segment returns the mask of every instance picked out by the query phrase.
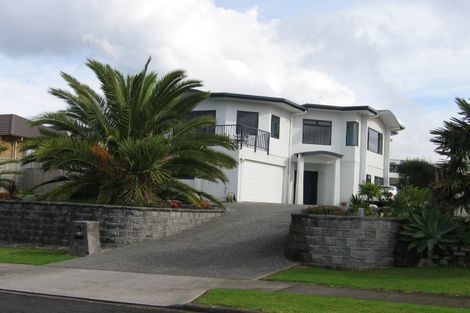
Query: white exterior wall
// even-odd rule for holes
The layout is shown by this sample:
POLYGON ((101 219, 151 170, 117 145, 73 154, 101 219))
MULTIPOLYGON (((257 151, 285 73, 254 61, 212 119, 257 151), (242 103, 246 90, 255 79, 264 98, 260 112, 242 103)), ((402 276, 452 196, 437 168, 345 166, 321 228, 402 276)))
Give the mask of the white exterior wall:
POLYGON ((388 175, 388 150, 390 130, 386 128, 382 121, 367 111, 354 112, 330 110, 310 109, 305 113, 293 113, 286 108, 286 104, 224 98, 212 98, 205 101, 198 106, 195 110, 216 110, 216 123, 220 125, 233 125, 237 123, 237 111, 257 112, 259 117, 258 124, 259 130, 271 132, 271 118, 272 114, 280 117, 280 139, 270 137, 270 145, 269 154, 259 149, 255 152, 253 148, 243 147, 239 150, 229 153, 240 163, 237 168, 226 172, 230 182, 226 184, 215 184, 200 180, 188 181, 189 184, 223 200, 229 192, 235 194, 239 201, 256 201, 258 192, 260 201, 272 202, 293 203, 294 199, 294 182, 296 178, 294 174, 297 167, 297 154, 318 151, 325 151, 340 154, 342 158, 332 157, 310 156, 302 157, 304 170, 318 171, 318 181, 317 204, 338 204, 347 202, 352 194, 357 193, 359 184, 365 181, 366 174, 371 175, 372 183, 376 176, 386 179, 388 175), (302 144, 303 119, 331 121, 332 125, 331 145, 302 144), (383 156, 367 150, 367 130, 370 127, 384 134, 383 156), (358 146, 346 146, 346 124, 349 120, 359 122, 358 146), (269 180, 265 189, 262 184, 264 180, 269 180), (278 188, 277 180, 282 180, 282 186, 278 188), (274 193, 282 195, 269 195, 270 189, 274 193), (259 181, 254 181, 255 177, 259 177, 259 181))

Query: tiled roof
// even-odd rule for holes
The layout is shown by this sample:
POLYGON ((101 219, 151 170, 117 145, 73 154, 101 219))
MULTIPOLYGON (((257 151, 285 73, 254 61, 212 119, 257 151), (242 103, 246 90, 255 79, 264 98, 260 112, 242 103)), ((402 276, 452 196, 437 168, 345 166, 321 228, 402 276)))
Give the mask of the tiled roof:
POLYGON ((36 137, 40 135, 40 133, 37 127, 31 125, 31 121, 27 119, 14 114, 4 114, 0 116, 0 136, 8 136, 28 138, 32 138, 36 137))

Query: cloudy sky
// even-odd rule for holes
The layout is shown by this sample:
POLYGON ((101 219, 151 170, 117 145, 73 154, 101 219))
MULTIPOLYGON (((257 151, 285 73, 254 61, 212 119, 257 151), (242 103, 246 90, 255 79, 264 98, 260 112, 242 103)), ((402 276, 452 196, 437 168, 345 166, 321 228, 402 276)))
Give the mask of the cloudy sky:
POLYGON ((84 64, 87 58, 93 58, 109 63, 126 72, 133 72, 141 68, 148 56, 153 56, 152 69, 161 72, 176 68, 186 69, 190 77, 202 79, 207 90, 235 92, 284 97, 300 103, 318 103, 334 105, 370 105, 378 109, 391 109, 407 128, 393 139, 392 158, 421 157, 436 161, 428 132, 456 113, 455 97, 470 97, 470 33, 467 29, 470 1, 419 1, 276 0, 268 1, 240 0, 68 0, 0 0, 0 113, 13 113, 32 118, 42 112, 61 109, 65 105, 47 93, 48 87, 64 87, 58 73, 62 70, 96 87, 96 81, 84 64))

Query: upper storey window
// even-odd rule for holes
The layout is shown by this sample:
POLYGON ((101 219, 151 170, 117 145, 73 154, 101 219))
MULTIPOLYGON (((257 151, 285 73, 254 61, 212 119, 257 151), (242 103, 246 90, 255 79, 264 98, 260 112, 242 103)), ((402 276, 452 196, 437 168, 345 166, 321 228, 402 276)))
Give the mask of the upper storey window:
POLYGON ((303 129, 302 142, 305 144, 332 145, 331 144, 332 121, 311 120, 305 119, 303 121, 303 129))
POLYGON ((382 154, 383 150, 383 134, 373 129, 369 128, 368 131, 368 142, 367 149, 370 151, 380 154, 382 154))
MULTIPOLYGON (((216 111, 214 110, 202 110, 198 111, 194 111, 190 112, 188 116, 188 120, 191 120, 196 118, 205 117, 210 117, 214 119, 215 122, 216 118, 216 111)), ((208 126, 200 129, 199 131, 205 133, 215 133, 215 127, 213 126, 208 126)))
POLYGON ((279 139, 280 135, 280 117, 275 115, 272 115, 271 118, 271 137, 274 138, 279 139))
POLYGON ((359 123, 354 121, 348 121, 346 126, 346 146, 358 146, 359 128, 359 123))

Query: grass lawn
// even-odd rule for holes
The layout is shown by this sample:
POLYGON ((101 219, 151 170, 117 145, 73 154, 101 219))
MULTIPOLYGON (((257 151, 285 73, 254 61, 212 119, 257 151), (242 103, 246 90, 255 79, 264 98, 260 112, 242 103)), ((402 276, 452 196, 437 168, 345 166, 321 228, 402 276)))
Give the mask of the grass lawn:
POLYGON ((56 250, 34 249, 18 248, 14 248, 0 247, 0 263, 13 263, 18 264, 41 265, 68 260, 75 258, 74 256, 67 255, 65 251, 56 250))
POLYGON ((468 309, 447 308, 432 306, 396 303, 381 301, 359 300, 321 296, 312 296, 291 294, 278 292, 215 289, 208 292, 196 300, 195 303, 205 305, 214 305, 228 307, 233 307, 270 313, 359 313, 420 313, 424 312, 429 313, 460 313, 469 312, 468 309))
POLYGON ((363 271, 333 270, 311 267, 305 267, 299 266, 287 270, 267 277, 266 280, 274 280, 318 284, 332 286, 337 286, 366 289, 390 290, 394 291, 438 294, 442 294, 456 296, 470 296, 470 268, 445 267, 413 268, 398 268, 378 269, 363 271))

